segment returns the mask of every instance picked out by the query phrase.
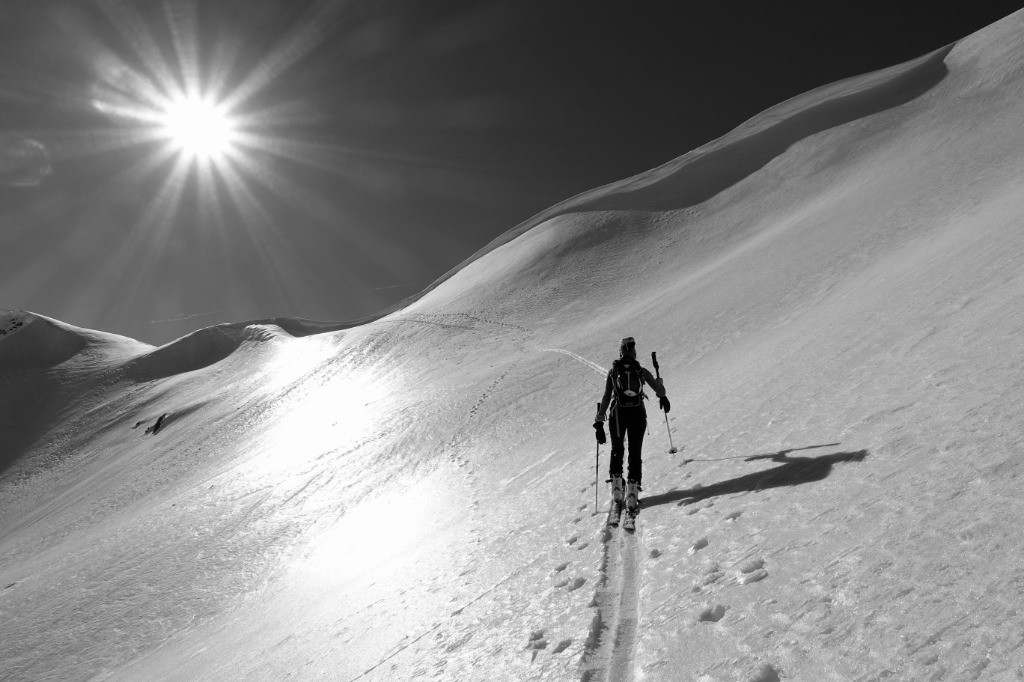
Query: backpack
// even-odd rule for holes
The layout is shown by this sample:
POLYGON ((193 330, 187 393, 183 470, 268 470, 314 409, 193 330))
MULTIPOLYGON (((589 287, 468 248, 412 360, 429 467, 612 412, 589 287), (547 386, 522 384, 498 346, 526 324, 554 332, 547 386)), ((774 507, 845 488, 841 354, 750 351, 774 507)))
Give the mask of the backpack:
POLYGON ((616 406, 622 407, 636 407, 642 405, 642 400, 646 397, 643 391, 643 379, 640 365, 634 360, 622 358, 613 361, 612 375, 616 406))

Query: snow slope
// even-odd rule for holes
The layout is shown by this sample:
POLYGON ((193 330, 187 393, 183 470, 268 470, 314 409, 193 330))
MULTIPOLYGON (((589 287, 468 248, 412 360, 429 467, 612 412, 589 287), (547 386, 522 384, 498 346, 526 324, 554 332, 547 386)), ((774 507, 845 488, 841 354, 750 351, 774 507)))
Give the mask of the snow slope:
POLYGON ((1024 13, 1017 13, 931 56, 808 93, 766 112, 725 137, 656 170, 569 200, 510 232, 402 309, 351 329, 278 319, 209 328, 157 349, 23 312, 0 318, 0 438, 0 656, 3 679, 301 679, 1006 680, 1024 677, 1022 500, 1023 307, 1024 13), (655 349, 673 406, 669 421, 679 454, 670 456, 664 418, 652 406, 645 458, 644 506, 635 535, 605 529, 607 447, 601 450, 600 508, 595 512, 593 409, 620 336, 636 335, 643 360, 655 349))

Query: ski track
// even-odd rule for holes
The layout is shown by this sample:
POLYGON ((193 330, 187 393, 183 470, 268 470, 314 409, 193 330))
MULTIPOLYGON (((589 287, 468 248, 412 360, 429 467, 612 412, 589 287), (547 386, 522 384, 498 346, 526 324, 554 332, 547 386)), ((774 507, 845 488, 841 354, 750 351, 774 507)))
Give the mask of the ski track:
MULTIPOLYGON (((639 521, 634 532, 625 531, 622 527, 606 527, 600 579, 593 601, 597 611, 594 617, 581 662, 582 682, 624 682, 634 679, 633 670, 639 612, 639 571, 637 545, 641 542, 639 521)), ((610 504, 608 516, 613 512, 610 504)))
POLYGON ((543 352, 553 352, 563 354, 568 356, 589 367, 599 374, 603 376, 607 374, 608 370, 604 368, 600 365, 589 360, 575 353, 564 349, 554 348, 539 348, 543 352))

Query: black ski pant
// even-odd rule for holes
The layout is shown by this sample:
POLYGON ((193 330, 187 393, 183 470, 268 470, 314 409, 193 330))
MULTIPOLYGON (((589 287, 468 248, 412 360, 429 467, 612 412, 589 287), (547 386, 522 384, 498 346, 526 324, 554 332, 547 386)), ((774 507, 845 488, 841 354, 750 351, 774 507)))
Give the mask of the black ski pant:
POLYGON ((642 407, 612 409, 609 421, 609 427, 611 442, 610 472, 611 477, 623 475, 623 462, 625 451, 625 442, 628 438, 628 480, 635 481, 639 486, 642 476, 642 446, 647 427, 646 411, 642 407))

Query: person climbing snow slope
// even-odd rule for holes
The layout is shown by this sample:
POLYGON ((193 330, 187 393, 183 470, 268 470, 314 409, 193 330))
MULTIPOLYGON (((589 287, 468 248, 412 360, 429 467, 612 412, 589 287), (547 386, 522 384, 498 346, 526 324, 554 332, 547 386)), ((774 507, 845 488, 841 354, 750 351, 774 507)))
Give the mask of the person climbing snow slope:
POLYGON ((619 359, 615 360, 606 378, 604 394, 599 406, 594 425, 599 443, 604 441, 604 424, 610 406, 609 430, 612 443, 609 470, 613 501, 620 508, 624 503, 629 517, 635 516, 639 509, 639 495, 642 479, 642 445, 647 426, 647 415, 643 402, 647 397, 643 390, 644 385, 650 386, 658 396, 661 409, 668 413, 670 406, 663 383, 637 362, 636 344, 632 336, 621 340, 619 351, 619 359), (625 443, 628 439, 628 480, 623 486, 623 462, 625 454, 625 443))

